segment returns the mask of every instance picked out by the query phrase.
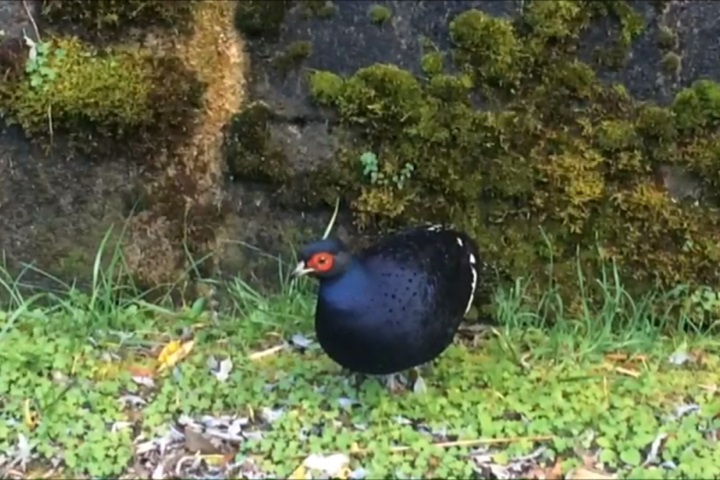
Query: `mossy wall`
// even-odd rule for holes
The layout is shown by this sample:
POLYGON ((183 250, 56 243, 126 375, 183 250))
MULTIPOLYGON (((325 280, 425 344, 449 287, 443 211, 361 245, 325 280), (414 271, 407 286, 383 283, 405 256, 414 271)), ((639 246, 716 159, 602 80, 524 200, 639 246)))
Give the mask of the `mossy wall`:
POLYGON ((588 275, 597 274, 597 256, 616 260, 629 283, 639 290, 657 282, 668 287, 680 283, 718 285, 720 217, 716 202, 720 184, 719 85, 703 79, 678 94, 672 105, 665 106, 633 100, 622 85, 602 83, 595 69, 621 67, 634 39, 643 32, 644 20, 628 2, 568 1, 527 2, 518 19, 495 18, 473 9, 450 19, 451 51, 441 51, 430 44, 419 61, 425 73, 420 77, 391 64, 370 65, 345 78, 327 70, 309 73, 310 93, 317 104, 338 113, 344 146, 334 164, 289 179, 282 163, 272 156, 259 169, 256 160, 233 165, 238 177, 276 182, 305 208, 332 203, 337 194, 351 207, 357 227, 383 230, 423 221, 451 222, 472 232, 488 257, 514 277, 534 276, 544 283, 552 255, 553 274, 569 294, 577 292, 577 252, 588 275), (705 197, 698 201, 676 201, 660 179, 670 166, 701 177, 705 197), (613 25, 616 36, 602 49, 583 51, 582 35, 598 21, 613 25))
POLYGON ((41 4, 42 20, 55 30, 80 36, 85 40, 93 41, 116 40, 123 37, 132 28, 164 27, 185 32, 191 29, 193 9, 198 0, 101 0, 89 2, 82 0, 42 0, 41 4))
POLYGON ((27 74, 2 88, 0 111, 9 121, 19 123, 27 134, 49 147, 53 135, 67 135, 72 141, 72 146, 83 152, 111 154, 119 146, 132 155, 144 157, 160 146, 166 147, 173 142, 172 133, 182 133, 200 104, 202 86, 193 75, 175 58, 157 56, 145 49, 119 47, 101 50, 74 37, 51 37, 38 44, 35 61, 28 61, 27 74))
MULTIPOLYGON (((136 206, 126 224, 124 246, 127 261, 140 287, 155 287, 162 283, 180 281, 189 261, 188 252, 198 258, 210 252, 225 211, 216 191, 219 172, 216 150, 225 109, 237 110, 236 86, 227 81, 230 76, 235 83, 240 77, 234 66, 219 61, 237 50, 232 23, 232 8, 226 2, 102 1, 89 3, 64 0, 45 0, 38 23, 41 37, 33 50, 24 47, 17 56, 15 43, 4 43, 0 53, 0 66, 5 81, 0 87, 0 113, 5 121, 19 124, 32 141, 54 156, 80 162, 111 162, 132 167, 129 171, 138 171, 131 208, 136 206), (212 75, 207 74, 206 63, 212 62, 212 75), (218 85, 226 89, 218 92, 218 85)), ((52 264, 42 266, 67 280, 52 264)), ((94 252, 79 257, 93 259, 94 252)), ((83 270, 76 264, 71 274, 83 270)), ((36 229, 42 233, 43 225, 39 222, 36 229)))

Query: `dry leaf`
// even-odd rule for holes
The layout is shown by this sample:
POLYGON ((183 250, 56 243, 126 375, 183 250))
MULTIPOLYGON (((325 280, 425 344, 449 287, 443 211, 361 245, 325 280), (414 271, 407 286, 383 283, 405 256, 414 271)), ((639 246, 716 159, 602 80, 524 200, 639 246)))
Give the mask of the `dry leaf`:
POLYGON ((313 454, 309 456, 304 460, 303 464, 306 468, 323 472, 324 474, 333 478, 347 478, 347 467, 350 461, 349 456, 339 453, 326 456, 313 454))
POLYGON ((127 367, 127 369, 133 377, 147 377, 151 378, 154 377, 155 373, 154 369, 150 367, 139 365, 131 365, 127 367))
POLYGON ((226 358, 219 363, 219 367, 217 371, 213 372, 214 375, 219 381, 224 383, 228 379, 233 367, 233 363, 230 358, 226 358))
POLYGON ((532 468, 528 474, 528 478, 539 480, 559 480, 563 478, 562 471, 562 461, 558 460, 552 467, 543 468, 542 466, 537 466, 532 468))
POLYGON ((185 448, 189 451, 193 453, 199 452, 204 455, 215 455, 220 452, 220 448, 212 442, 210 438, 204 435, 200 432, 192 428, 187 428, 185 431, 185 448))
POLYGON ((159 373, 174 366, 186 357, 192 350, 194 346, 194 339, 184 343, 176 340, 167 344, 159 354, 158 359, 159 366, 157 372, 159 373))
POLYGON ((618 477, 616 475, 605 472, 592 469, 585 467, 578 467, 568 472, 566 476, 566 480, 614 480, 618 477))

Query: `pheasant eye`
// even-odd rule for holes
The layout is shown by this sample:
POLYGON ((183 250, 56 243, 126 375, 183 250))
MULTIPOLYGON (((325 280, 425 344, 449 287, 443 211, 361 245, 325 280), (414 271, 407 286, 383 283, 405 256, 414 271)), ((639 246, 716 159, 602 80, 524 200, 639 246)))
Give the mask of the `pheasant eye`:
POLYGON ((320 272, 323 272, 331 270, 333 266, 333 256, 326 253, 321 253, 313 255, 307 263, 308 267, 320 272))

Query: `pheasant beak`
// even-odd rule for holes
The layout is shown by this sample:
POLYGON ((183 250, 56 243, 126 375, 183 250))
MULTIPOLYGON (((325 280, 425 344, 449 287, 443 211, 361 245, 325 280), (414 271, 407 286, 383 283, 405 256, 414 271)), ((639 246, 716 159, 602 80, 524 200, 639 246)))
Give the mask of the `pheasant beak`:
POLYGON ((291 277, 296 278, 298 278, 314 271, 314 269, 310 268, 307 267, 305 262, 304 261, 300 261, 297 265, 295 269, 291 272, 291 277))

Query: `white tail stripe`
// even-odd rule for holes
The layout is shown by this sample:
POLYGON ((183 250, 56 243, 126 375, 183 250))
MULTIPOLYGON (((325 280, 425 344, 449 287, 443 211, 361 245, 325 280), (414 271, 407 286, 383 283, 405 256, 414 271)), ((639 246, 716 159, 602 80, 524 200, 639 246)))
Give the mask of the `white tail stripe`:
POLYGON ((469 299, 465 311, 464 316, 468 313, 472 305, 474 298, 475 293, 477 286, 478 274, 476 268, 476 258, 471 252, 469 255, 469 264, 472 278, 469 299))

